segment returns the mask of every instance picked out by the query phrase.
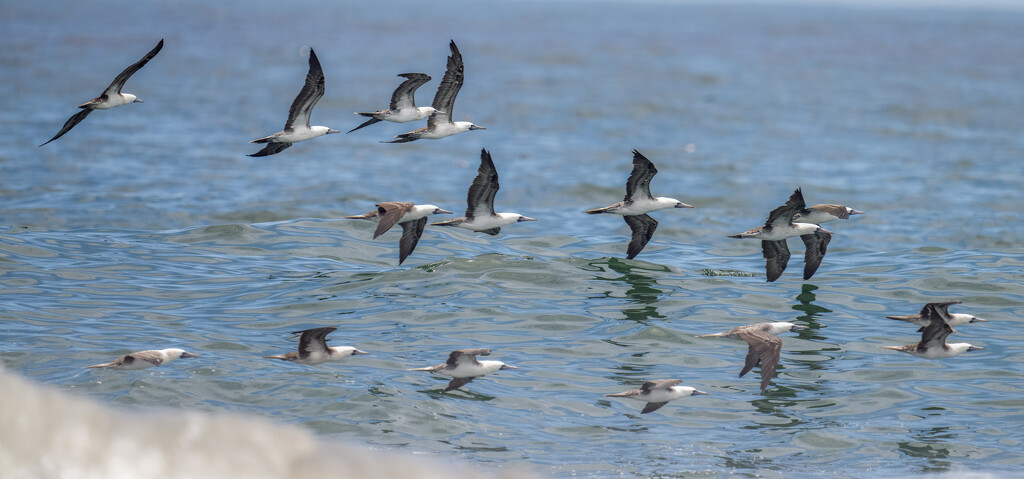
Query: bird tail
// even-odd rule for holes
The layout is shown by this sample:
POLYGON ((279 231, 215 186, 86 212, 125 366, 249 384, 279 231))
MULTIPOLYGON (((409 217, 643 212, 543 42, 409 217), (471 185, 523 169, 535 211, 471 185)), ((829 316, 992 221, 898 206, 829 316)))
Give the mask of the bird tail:
POLYGON ((607 207, 598 208, 596 209, 586 210, 585 213, 590 214, 599 214, 604 213, 610 208, 612 207, 609 206, 607 207))
POLYGON ((85 367, 85 369, 96 368, 103 368, 111 366, 114 363, 109 362, 107 363, 99 364, 91 366, 85 367))
POLYGON ((375 217, 379 214, 378 213, 377 211, 373 211, 361 215, 345 216, 344 219, 370 219, 375 217))
POLYGON ((383 121, 373 117, 374 113, 357 113, 358 115, 370 117, 372 118, 349 131, 346 133, 350 133, 365 127, 369 126, 378 122, 383 121))
POLYGON ((273 356, 264 356, 264 358, 271 359, 287 360, 288 358, 284 355, 275 355, 273 356))
POLYGON ((430 225, 435 226, 455 226, 465 221, 465 218, 456 218, 434 223, 430 223, 430 225))
POLYGON ((401 134, 395 137, 397 139, 390 141, 382 141, 382 143, 401 143, 410 142, 416 140, 417 138, 409 136, 409 134, 401 134))
POLYGON ((619 393, 610 394, 606 394, 605 397, 629 397, 634 396, 638 394, 640 390, 630 390, 632 391, 628 391, 619 393))
POLYGON ((406 370, 409 371, 421 371, 432 372, 436 370, 436 367, 431 366, 431 367, 416 368, 408 369, 406 370))

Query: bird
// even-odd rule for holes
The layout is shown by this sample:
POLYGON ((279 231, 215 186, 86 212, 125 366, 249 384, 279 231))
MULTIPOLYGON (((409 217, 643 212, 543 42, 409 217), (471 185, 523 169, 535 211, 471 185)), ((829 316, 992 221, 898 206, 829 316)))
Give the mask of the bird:
POLYGON ((778 335, 785 332, 807 329, 809 327, 786 322, 762 322, 743 326, 739 326, 723 332, 699 336, 697 337, 724 337, 732 339, 742 339, 749 345, 744 367, 739 374, 741 378, 756 365, 761 363, 761 392, 765 390, 773 378, 781 355, 782 340, 778 335))
POLYGON ((385 143, 402 143, 409 142, 419 139, 438 139, 471 130, 483 130, 487 129, 467 121, 452 122, 453 107, 456 97, 463 84, 464 78, 464 66, 462 57, 453 39, 450 43, 451 54, 447 58, 447 69, 433 100, 432 107, 435 111, 428 117, 427 126, 416 130, 398 135, 394 140, 385 143))
POLYGON ((626 184, 626 194, 623 201, 605 207, 584 211, 589 214, 597 214, 606 213, 622 215, 627 225, 631 228, 632 237, 627 249, 627 259, 632 259, 639 254, 651 238, 659 223, 647 213, 667 208, 694 208, 673 198, 663 197, 654 197, 650 191, 650 181, 658 171, 652 162, 634 148, 633 153, 633 168, 626 184))
POLYGON ((928 313, 928 324, 921 329, 921 340, 916 344, 911 344, 900 346, 882 346, 882 348, 905 352, 924 359, 940 359, 953 357, 966 352, 985 349, 966 343, 947 343, 946 338, 955 331, 942 315, 928 313))
POLYGON ((350 133, 381 121, 387 121, 401 123, 420 120, 429 116, 436 110, 432 107, 416 107, 414 95, 416 90, 431 79, 429 75, 422 73, 404 73, 397 76, 407 78, 396 89, 392 95, 389 108, 372 112, 356 112, 355 114, 371 118, 346 133, 350 133))
POLYGON ((939 315, 950 327, 966 324, 989 321, 969 314, 957 313, 949 313, 948 308, 950 305, 963 303, 960 301, 952 301, 929 303, 924 306, 919 314, 904 316, 886 316, 886 318, 908 322, 921 326, 918 332, 922 332, 929 325, 931 316, 939 315))
POLYGON ((312 47, 309 56, 309 68, 304 85, 294 100, 289 110, 289 114, 283 130, 266 137, 254 140, 249 143, 267 144, 258 152, 247 156, 254 157, 261 157, 276 154, 290 147, 293 143, 311 139, 328 134, 341 132, 324 126, 310 126, 309 122, 312 110, 325 93, 325 79, 321 65, 312 47))
POLYGON ((403 262, 414 250, 422 234, 427 221, 427 216, 433 214, 452 214, 452 212, 440 208, 434 205, 416 205, 410 202, 385 202, 376 204, 376 210, 360 215, 346 216, 345 219, 364 219, 378 222, 373 237, 375 239, 386 232, 397 223, 401 225, 403 230, 399 245, 399 265, 403 262))
POLYGON ((82 110, 69 118, 58 133, 49 140, 38 146, 43 146, 61 137, 86 118, 93 110, 104 110, 136 102, 143 103, 137 96, 129 93, 121 93, 121 90, 128 79, 145 65, 160 52, 165 41, 161 39, 158 44, 138 61, 124 69, 103 92, 100 96, 78 106, 82 110))
POLYGON ((763 255, 766 260, 767 281, 772 282, 778 279, 786 268, 790 255, 786 240, 795 236, 800 236, 806 246, 803 280, 810 279, 818 268, 826 252, 832 233, 816 224, 793 222, 794 216, 806 208, 801 189, 797 188, 786 203, 771 212, 764 226, 758 227, 739 234, 727 236, 731 238, 752 238, 761 240, 763 255))
POLYGON ((409 369, 409 371, 425 371, 448 376, 453 378, 443 391, 448 392, 459 388, 476 378, 499 370, 518 369, 517 367, 511 366, 499 361, 484 360, 479 362, 475 356, 482 355, 487 355, 491 353, 492 349, 465 349, 452 351, 445 363, 429 367, 409 369))
POLYGON ((162 365, 180 358, 196 358, 201 356, 176 348, 169 348, 160 350, 149 350, 131 353, 118 358, 110 362, 86 367, 87 368, 105 368, 123 370, 139 370, 162 365))
POLYGON ((605 395, 605 397, 624 397, 647 402, 640 414, 645 414, 658 410, 670 401, 681 398, 697 395, 708 395, 709 393, 698 390, 692 387, 678 385, 683 381, 679 379, 662 379, 648 381, 643 384, 640 389, 636 389, 620 393, 610 394, 605 395))
POLYGON ((840 219, 849 219, 850 215, 867 214, 865 213, 843 205, 825 204, 819 204, 805 208, 795 215, 793 221, 803 223, 820 224, 833 221, 840 219))
POLYGON ((368 353, 349 346, 328 347, 326 343, 326 335, 336 330, 336 327, 319 327, 290 333, 294 336, 299 336, 298 350, 280 355, 263 357, 270 359, 277 359, 307 365, 314 365, 329 361, 339 360, 356 355, 367 355, 368 353))
POLYGON ((440 226, 454 226, 491 235, 498 235, 502 226, 518 222, 538 220, 515 213, 495 213, 494 206, 494 198, 499 188, 498 175, 490 154, 486 149, 481 149, 481 162, 477 175, 468 190, 467 207, 464 217, 457 218, 430 224, 440 226))

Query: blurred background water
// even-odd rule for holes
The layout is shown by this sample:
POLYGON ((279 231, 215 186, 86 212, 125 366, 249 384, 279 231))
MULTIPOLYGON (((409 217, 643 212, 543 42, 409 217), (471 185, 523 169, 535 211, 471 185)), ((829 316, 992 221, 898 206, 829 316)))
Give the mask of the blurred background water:
POLYGON ((322 436, 385 449, 459 458, 487 470, 526 466, 545 476, 864 476, 956 471, 1019 472, 1024 461, 1024 332, 1024 228, 1020 211, 1024 181, 1024 11, 1008 6, 934 8, 847 4, 840 6, 603 1, 507 2, 292 2, 176 2, 0 3, 0 63, 6 86, 0 104, 0 255, 0 364, 26 377, 116 406, 246 413, 303 426, 322 436), (416 96, 426 106, 443 74, 448 39, 458 42, 467 65, 454 116, 489 128, 445 139, 396 145, 378 143, 421 125, 387 123, 298 144, 273 158, 246 158, 258 149, 247 141, 278 131, 305 75, 307 48, 315 48, 325 71, 327 93, 312 115, 313 123, 347 131, 362 122, 350 112, 383 108, 403 72, 426 72, 434 78, 416 96), (390 200, 432 203, 460 214, 483 147, 492 151, 502 181, 496 208, 541 219, 508 226, 496 238, 428 227, 412 257, 397 267, 397 232, 372 241, 372 223, 338 219, 390 200), (827 225, 836 235, 815 278, 800 282, 799 250, 781 280, 766 284, 758 244, 725 237, 757 225, 799 185, 810 203, 843 203, 869 214, 827 225), (637 260, 623 260, 629 231, 620 218, 583 216, 581 211, 619 201, 635 147, 660 169, 651 189, 698 207, 654 213, 660 229, 637 260), (914 329, 883 316, 916 313, 925 302, 952 299, 990 323, 960 327, 956 338, 987 348, 950 360, 926 361, 879 347, 917 342, 914 329), (811 328, 786 337, 778 376, 766 393, 758 390, 758 371, 738 380, 745 344, 695 336, 761 320, 798 322, 811 328), (124 87, 146 103, 95 113, 64 137, 39 149, 75 110, 162 38, 167 46, 124 87), (286 333, 315 326, 340 326, 332 339, 373 353, 338 363, 303 368, 260 358, 295 348, 286 333), (495 358, 522 368, 490 375, 448 395, 441 379, 405 369, 438 363, 454 348, 493 347, 495 358), (603 398, 655 378, 678 378, 709 393, 640 417, 638 403, 603 398), (131 351, 176 346, 204 356, 139 373, 81 369, 131 351))

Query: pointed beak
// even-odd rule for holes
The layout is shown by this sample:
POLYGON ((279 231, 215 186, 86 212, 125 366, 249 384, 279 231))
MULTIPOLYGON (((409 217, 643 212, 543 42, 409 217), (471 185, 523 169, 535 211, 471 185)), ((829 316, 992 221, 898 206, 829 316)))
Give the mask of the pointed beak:
POLYGON ((435 214, 453 214, 453 212, 439 208, 438 208, 432 213, 435 214))
POLYGON ((835 233, 820 227, 819 225, 819 230, 820 230, 825 233, 832 235, 836 234, 835 233))
POLYGON ((469 129, 470 130, 485 130, 488 128, 478 126, 476 125, 471 125, 469 129))
POLYGON ((861 214, 866 214, 865 212, 851 209, 848 214, 850 215, 861 214))
POLYGON ((966 350, 969 351, 982 350, 986 349, 983 347, 971 346, 966 350))
POLYGON ((369 355, 370 353, 356 349, 352 353, 352 355, 369 355))
POLYGON ((502 365, 499 370, 515 369, 519 369, 520 368, 508 365, 502 365))
POLYGON ((969 323, 984 322, 988 322, 989 320, 984 319, 976 317, 972 317, 972 318, 969 322, 969 323))
POLYGON ((138 103, 144 103, 143 100, 136 98, 133 102, 133 103, 137 102, 138 103))
POLYGON ((698 390, 693 390, 695 391, 691 394, 694 395, 710 395, 710 393, 698 390))
POLYGON ((799 325, 795 325, 791 327, 791 331, 794 331, 808 329, 810 328, 807 326, 799 325))
POLYGON ((200 355, 187 352, 185 352, 181 354, 180 358, 196 358, 200 357, 200 355))
POLYGON ((538 221, 537 219, 523 216, 519 216, 521 217, 517 220, 517 222, 530 221, 538 221))
POLYGON ((329 129, 326 134, 336 133, 340 133, 340 131, 339 130, 329 129))
POLYGON ((694 208, 696 207, 680 202, 678 202, 675 206, 675 208, 694 208))

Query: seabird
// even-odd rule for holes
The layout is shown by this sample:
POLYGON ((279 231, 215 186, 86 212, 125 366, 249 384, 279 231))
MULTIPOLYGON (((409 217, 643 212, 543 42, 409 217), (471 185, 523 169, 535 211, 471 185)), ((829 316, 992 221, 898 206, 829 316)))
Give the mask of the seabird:
POLYGON ((840 219, 849 219, 850 215, 865 214, 867 213, 842 205, 826 204, 813 205, 802 210, 794 216, 794 222, 820 224, 833 221, 840 219))
POLYGON ((730 238, 752 238, 761 240, 763 255, 766 260, 767 281, 772 282, 778 279, 786 268, 790 255, 786 240, 795 236, 800 236, 806 246, 803 280, 810 279, 818 268, 826 252, 832 233, 822 228, 818 224, 793 222, 794 216, 805 209, 805 204, 800 187, 797 188, 786 203, 771 212, 764 226, 758 227, 736 235, 729 235, 730 238))
POLYGON ((475 356, 482 355, 487 355, 491 353, 491 349, 465 349, 452 351, 445 363, 429 367, 409 369, 409 371, 425 371, 453 377, 444 391, 448 392, 461 387, 478 377, 500 370, 519 369, 499 361, 478 361, 475 356))
POLYGON ((429 75, 422 73, 404 73, 397 76, 406 78, 391 95, 390 108, 373 112, 358 112, 354 114, 372 118, 346 133, 349 133, 381 121, 387 121, 401 123, 419 120, 426 118, 436 110, 432 107, 416 107, 414 96, 416 89, 432 79, 429 75))
POLYGON ((144 102, 131 93, 121 93, 121 90, 128 79, 159 53, 163 46, 165 40, 161 39, 157 45, 138 61, 123 70, 103 92, 100 96, 78 106, 82 110, 69 118, 57 134, 41 146, 58 139, 83 120, 94 110, 104 110, 136 102, 144 102))
POLYGON ((385 143, 401 143, 413 141, 419 139, 439 139, 469 130, 486 129, 467 121, 452 122, 452 116, 453 106, 457 95, 463 84, 464 78, 464 66, 462 57, 453 39, 450 43, 451 54, 447 60, 447 70, 439 86, 432 103, 432 107, 435 111, 429 116, 427 126, 410 132, 398 135, 395 140, 385 143))
POLYGON ((657 171, 652 162, 636 150, 633 150, 633 169, 626 183, 626 194, 623 201, 606 207, 588 210, 584 213, 593 214, 609 213, 622 215, 625 221, 632 231, 632 237, 627 250, 627 259, 632 259, 639 254, 651 238, 658 225, 657 221, 651 217, 647 213, 667 208, 694 208, 673 198, 663 197, 654 197, 650 191, 650 183, 657 171))
POLYGON ((533 218, 526 217, 517 213, 495 213, 494 206, 494 198, 499 188, 498 175, 490 154, 485 148, 481 150, 481 163, 478 170, 478 174, 469 188, 465 216, 432 224, 439 226, 454 226, 491 235, 499 234, 500 227, 521 221, 538 221, 533 218))
POLYGON ((944 319, 943 315, 928 313, 928 324, 921 329, 922 335, 919 343, 900 346, 883 346, 883 348, 905 352, 924 359, 939 359, 953 357, 965 352, 985 349, 966 343, 946 343, 946 338, 955 331, 944 319))
POLYGON ((124 370, 138 370, 165 364, 180 358, 195 358, 201 356, 176 348, 158 350, 149 350, 127 354, 110 362, 86 367, 87 368, 106 368, 124 370))
POLYGON ((987 322, 989 321, 969 314, 957 313, 949 313, 948 308, 950 305, 963 303, 960 301, 952 301, 929 303, 924 306, 919 314, 904 316, 887 316, 885 318, 909 322, 923 327, 917 331, 921 332, 929 325, 931 316, 937 315, 952 327, 967 324, 981 322, 987 322))
POLYGON ((427 221, 427 216, 433 214, 452 214, 452 212, 440 208, 434 205, 416 205, 410 202, 383 202, 376 205, 377 209, 362 215, 346 216, 345 219, 364 219, 377 222, 377 227, 372 238, 376 239, 397 223, 402 225, 403 231, 400 241, 399 265, 409 256, 416 246, 422 234, 427 221))
POLYGON ((369 353, 347 346, 328 347, 326 343, 326 335, 336 330, 336 327, 321 327, 290 333, 299 337, 298 352, 290 352, 282 355, 266 356, 264 358, 283 360, 308 365, 314 365, 329 361, 340 360, 355 355, 365 355, 369 353))
POLYGON ((247 155, 253 157, 260 157, 276 154, 286 149, 296 142, 308 140, 327 134, 340 132, 324 126, 310 126, 309 122, 311 113, 318 101, 323 97, 325 90, 325 79, 320 63, 311 47, 309 59, 309 68, 304 86, 294 100, 290 108, 284 130, 260 139, 253 140, 249 143, 267 144, 264 148, 255 154, 247 155))
POLYGON ((787 322, 763 322, 733 328, 727 331, 698 337, 724 337, 732 339, 741 339, 748 343, 749 347, 744 366, 738 377, 742 377, 760 362, 761 365, 761 391, 765 390, 774 376, 781 353, 782 339, 777 336, 784 332, 808 329, 807 327, 787 322))
POLYGON ((663 379, 661 380, 653 380, 645 382, 640 389, 636 389, 620 393, 610 394, 604 395, 607 397, 624 397, 647 402, 640 414, 645 414, 655 411, 662 407, 670 401, 681 398, 696 395, 706 395, 710 394, 687 386, 678 386, 683 381, 679 379, 663 379))

